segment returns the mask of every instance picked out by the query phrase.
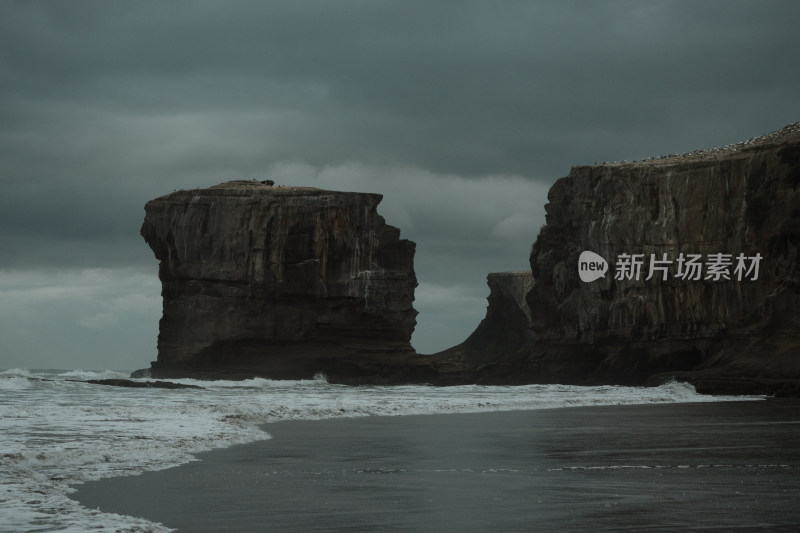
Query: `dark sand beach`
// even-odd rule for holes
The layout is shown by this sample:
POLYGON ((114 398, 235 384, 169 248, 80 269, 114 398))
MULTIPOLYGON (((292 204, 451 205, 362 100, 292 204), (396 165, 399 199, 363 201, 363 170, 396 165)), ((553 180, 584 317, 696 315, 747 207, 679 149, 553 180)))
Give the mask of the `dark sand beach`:
POLYGON ((800 531, 800 400, 768 400, 764 401, 573 408, 533 411, 280 422, 266 426, 273 439, 201 454, 198 461, 168 470, 83 484, 73 496, 87 507, 148 518, 184 532, 431 531, 800 531))

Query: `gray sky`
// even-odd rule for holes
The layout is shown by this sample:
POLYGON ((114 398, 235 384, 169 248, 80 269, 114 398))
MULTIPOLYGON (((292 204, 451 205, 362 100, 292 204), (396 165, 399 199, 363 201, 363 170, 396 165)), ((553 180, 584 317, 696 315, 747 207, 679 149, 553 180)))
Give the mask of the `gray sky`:
POLYGON ((181 188, 205 187, 230 179, 273 179, 278 183, 385 194, 379 212, 416 244, 418 326, 412 343, 427 354, 461 342, 485 315, 486 273, 528 268, 528 253, 542 223, 547 188, 574 165, 644 157, 728 144, 777 129, 800 118, 800 58, 796 42, 800 3, 793 1, 580 1, 316 1, 251 2, 73 1, 0 1, 0 367, 141 369, 154 359, 161 299, 156 260, 139 235, 145 201, 181 188))

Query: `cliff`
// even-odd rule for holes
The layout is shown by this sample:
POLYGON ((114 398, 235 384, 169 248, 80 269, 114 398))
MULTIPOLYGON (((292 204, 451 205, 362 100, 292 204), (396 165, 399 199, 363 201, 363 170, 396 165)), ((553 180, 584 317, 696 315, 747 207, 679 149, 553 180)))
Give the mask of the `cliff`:
POLYGON ((531 314, 525 297, 533 285, 533 278, 530 270, 521 272, 510 272, 490 273, 486 279, 490 290, 486 315, 477 328, 463 343, 438 353, 434 357, 463 363, 471 367, 477 367, 485 364, 506 360, 522 348, 532 345, 536 335, 529 327, 531 320, 531 314))
POLYGON ((336 192, 311 188, 271 186, 271 182, 232 181, 205 189, 181 190, 148 202, 141 234, 160 262, 159 275, 162 283, 163 315, 159 323, 158 356, 149 372, 154 376, 310 378, 320 371, 334 381, 357 382, 433 381, 439 370, 426 359, 416 355, 410 343, 417 313, 412 306, 417 283, 413 267, 414 243, 400 238, 400 230, 386 224, 376 209, 383 196, 376 194, 336 192))
POLYGON ((465 342, 434 357, 416 355, 409 341, 415 324, 413 246, 376 213, 381 195, 339 192, 238 181, 192 191, 179 191, 147 203, 142 234, 159 260, 164 304, 158 343, 158 357, 150 372, 155 376, 310 378, 319 371, 339 383, 477 383, 654 384, 673 378, 691 381, 701 393, 800 394, 800 276, 800 124, 793 124, 775 133, 723 148, 640 161, 576 167, 549 190, 546 221, 530 253, 531 273, 494 273, 487 278, 491 292, 485 320, 465 342))
MULTIPOLYGON (((516 381, 579 383, 654 383, 673 376, 693 382, 701 392, 781 393, 796 388, 800 377, 800 273, 797 268, 800 234, 800 125, 794 124, 772 134, 724 148, 637 162, 575 167, 549 190, 545 223, 531 251, 530 261, 535 283, 527 295, 532 327, 538 337, 534 347, 520 351, 504 370, 494 369, 494 379, 513 368, 516 381), (608 272, 593 281, 581 281, 578 258, 586 250, 608 261, 608 272)), ((588 276, 602 268, 601 261, 585 261, 582 267, 588 276)))

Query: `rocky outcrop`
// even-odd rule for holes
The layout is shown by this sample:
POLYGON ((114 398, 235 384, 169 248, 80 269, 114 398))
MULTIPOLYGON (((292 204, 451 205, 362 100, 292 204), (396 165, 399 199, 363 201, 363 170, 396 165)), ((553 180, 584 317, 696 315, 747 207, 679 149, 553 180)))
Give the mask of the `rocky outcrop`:
POLYGON ((83 381, 87 383, 110 386, 133 388, 148 388, 171 389, 200 389, 203 388, 195 385, 180 383, 169 381, 134 381, 130 379, 110 378, 108 379, 94 379, 83 381))
POLYGON ((568 176, 557 181, 548 194, 546 221, 529 256, 535 283, 527 295, 532 327, 538 337, 535 346, 517 353, 512 365, 518 380, 571 383, 654 383, 672 376, 692 381, 703 392, 777 392, 797 385, 800 375, 800 273, 797 262, 800 249, 800 126, 795 123, 773 134, 721 149, 637 162, 574 167, 568 176), (607 274, 586 283, 579 276, 579 255, 585 251, 594 252, 609 262, 607 274), (687 262, 694 254, 701 271, 697 278, 687 262), (640 275, 625 266, 642 259, 640 275))
POLYGON ((490 290, 486 315, 474 332, 462 343, 437 354, 433 357, 459 362, 474 367, 506 360, 521 349, 532 345, 536 335, 529 327, 531 320, 531 314, 525 297, 533 285, 533 278, 530 271, 490 273, 486 279, 490 290))
POLYGON ((381 195, 337 192, 236 181, 201 190, 179 191, 147 203, 142 234, 159 260, 164 307, 152 376, 311 378, 317 371, 340 383, 478 383, 655 384, 672 377, 693 382, 700 392, 800 394, 800 124, 793 124, 775 133, 723 148, 636 162, 574 167, 568 176, 557 181, 548 194, 547 219, 530 253, 531 273, 489 274, 490 297, 485 320, 465 342, 434 357, 416 355, 409 342, 415 324, 413 243, 399 238, 399 229, 387 226, 376 210, 381 195))
POLYGON ((407 382, 436 380, 441 369, 428 359, 416 355, 410 343, 417 313, 412 306, 417 283, 413 269, 414 243, 400 238, 400 230, 386 224, 376 209, 383 196, 376 194, 336 192, 304 187, 277 187, 268 182, 232 181, 205 189, 181 190, 148 202, 141 233, 160 263, 159 275, 162 282, 163 309, 158 338, 158 357, 150 370, 152 376, 312 378, 319 371, 336 381, 407 382))

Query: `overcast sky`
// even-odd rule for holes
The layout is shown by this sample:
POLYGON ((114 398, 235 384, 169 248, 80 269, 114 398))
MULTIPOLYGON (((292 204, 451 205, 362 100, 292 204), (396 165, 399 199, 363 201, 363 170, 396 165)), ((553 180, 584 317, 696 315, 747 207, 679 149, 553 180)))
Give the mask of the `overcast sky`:
POLYGON ((800 1, 664 1, 347 1, 18 1, 1 0, 0 11, 0 368, 136 369, 155 359, 161 304, 156 259, 139 235, 144 202, 180 188, 206 187, 230 179, 273 179, 279 184, 384 193, 379 212, 416 244, 418 326, 412 342, 420 352, 431 353, 461 342, 485 316, 488 272, 527 269, 529 250, 542 224, 547 189, 574 165, 651 156, 728 144, 768 132, 800 119, 800 58, 797 39, 800 1))

